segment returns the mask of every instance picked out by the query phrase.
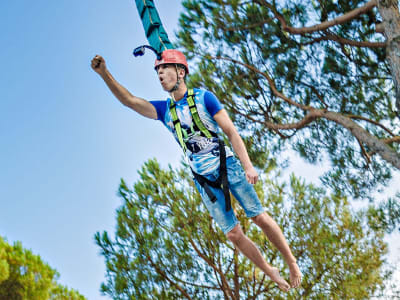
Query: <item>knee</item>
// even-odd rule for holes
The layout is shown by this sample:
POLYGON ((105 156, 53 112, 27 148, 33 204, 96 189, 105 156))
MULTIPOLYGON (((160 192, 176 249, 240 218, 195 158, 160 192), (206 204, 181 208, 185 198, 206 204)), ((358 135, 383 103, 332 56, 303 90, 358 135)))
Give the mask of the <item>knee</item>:
POLYGON ((233 243, 236 244, 241 240, 244 235, 244 234, 239 224, 238 224, 230 231, 226 234, 227 238, 233 243))
POLYGON ((262 213, 256 216, 251 218, 255 224, 259 226, 268 225, 270 223, 270 219, 271 219, 267 213, 265 212, 262 213))

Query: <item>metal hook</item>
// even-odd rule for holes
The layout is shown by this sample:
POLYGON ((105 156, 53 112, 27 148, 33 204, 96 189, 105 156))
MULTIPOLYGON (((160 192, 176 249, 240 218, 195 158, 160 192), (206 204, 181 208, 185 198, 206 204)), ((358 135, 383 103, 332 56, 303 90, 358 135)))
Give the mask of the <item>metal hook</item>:
POLYGON ((156 55, 158 60, 162 59, 161 58, 161 53, 159 53, 152 47, 147 45, 143 45, 138 47, 133 50, 133 54, 135 57, 139 56, 143 56, 145 52, 145 48, 147 48, 153 51, 156 55))

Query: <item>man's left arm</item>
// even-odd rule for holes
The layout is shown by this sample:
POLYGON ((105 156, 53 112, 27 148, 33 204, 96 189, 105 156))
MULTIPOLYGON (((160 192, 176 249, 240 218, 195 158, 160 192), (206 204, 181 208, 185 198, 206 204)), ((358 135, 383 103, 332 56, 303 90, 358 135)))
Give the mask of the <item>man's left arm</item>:
POLYGON ((249 157, 245 146, 243 141, 233 123, 225 109, 220 109, 213 117, 226 135, 227 135, 230 141, 235 152, 238 156, 241 162, 243 167, 246 174, 246 177, 249 183, 254 184, 258 181, 258 174, 251 162, 249 157))

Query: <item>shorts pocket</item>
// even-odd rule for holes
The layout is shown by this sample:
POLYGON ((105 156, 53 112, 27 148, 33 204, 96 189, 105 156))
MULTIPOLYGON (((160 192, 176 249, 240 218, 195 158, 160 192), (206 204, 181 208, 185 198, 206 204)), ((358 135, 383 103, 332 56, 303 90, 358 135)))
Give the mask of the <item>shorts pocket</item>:
POLYGON ((239 161, 234 157, 229 157, 227 160, 227 164, 228 180, 231 185, 237 184, 243 180, 246 180, 245 175, 245 173, 239 161))

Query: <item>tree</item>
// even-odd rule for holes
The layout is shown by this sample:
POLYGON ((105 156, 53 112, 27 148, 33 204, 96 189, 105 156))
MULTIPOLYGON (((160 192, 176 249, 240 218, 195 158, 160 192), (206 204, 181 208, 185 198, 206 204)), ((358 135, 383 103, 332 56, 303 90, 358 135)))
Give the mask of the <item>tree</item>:
POLYGON ((399 120, 396 116, 400 111, 400 104, 396 112, 394 105, 399 72, 399 36, 400 32, 397 2, 382 0, 361 1, 325 0, 312 1, 236 0, 184 0, 184 10, 180 18, 179 42, 197 70, 190 78, 190 85, 204 87, 214 92, 224 104, 249 145, 254 145, 254 152, 265 152, 268 148, 271 157, 278 160, 284 150, 291 148, 307 161, 313 163, 329 160, 330 169, 322 177, 322 182, 340 193, 358 198, 369 198, 373 190, 386 185, 391 177, 391 171, 400 169, 400 147, 399 120), (377 33, 375 27, 382 28, 377 33))
MULTIPOLYGON (((382 295, 386 281, 390 279, 391 271, 385 265, 386 244, 383 239, 386 225, 381 223, 379 213, 372 205, 357 212, 352 210, 346 197, 327 194, 324 189, 305 184, 301 179, 291 176, 289 184, 278 182, 276 172, 263 175, 256 187, 257 192, 264 205, 283 230, 304 274, 304 278, 301 289, 284 294, 258 269, 232 246, 210 218, 185 168, 177 170, 161 168, 157 160, 149 160, 139 172, 140 178, 131 190, 122 179, 118 192, 124 203, 117 211, 117 225, 114 239, 106 232, 96 232, 95 239, 106 262, 106 282, 102 284, 102 292, 114 299, 346 299, 366 299, 377 294, 382 295)), ((282 259, 266 238, 244 215, 243 210, 237 209, 236 200, 233 205, 245 233, 260 246, 271 264, 277 266, 289 277, 282 259)))
POLYGON ((34 254, 29 250, 23 248, 21 243, 17 242, 12 245, 8 244, 6 240, 0 237, 0 300, 42 300, 46 299, 63 300, 82 300, 87 299, 76 291, 65 287, 55 282, 59 275, 56 270, 52 269, 49 265, 43 262, 40 256, 34 254))

